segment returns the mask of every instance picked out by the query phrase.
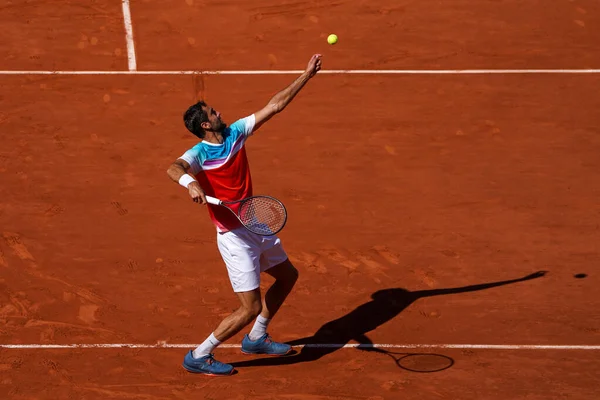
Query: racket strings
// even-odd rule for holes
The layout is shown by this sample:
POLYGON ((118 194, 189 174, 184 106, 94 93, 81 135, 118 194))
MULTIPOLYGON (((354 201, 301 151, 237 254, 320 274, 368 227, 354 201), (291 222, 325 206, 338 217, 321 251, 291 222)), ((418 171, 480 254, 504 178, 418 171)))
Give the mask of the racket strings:
POLYGON ((279 231, 285 223, 286 219, 286 211, 282 204, 275 199, 263 197, 255 197, 249 199, 241 204, 238 214, 243 224, 252 231, 258 234, 267 235, 271 235, 279 231))

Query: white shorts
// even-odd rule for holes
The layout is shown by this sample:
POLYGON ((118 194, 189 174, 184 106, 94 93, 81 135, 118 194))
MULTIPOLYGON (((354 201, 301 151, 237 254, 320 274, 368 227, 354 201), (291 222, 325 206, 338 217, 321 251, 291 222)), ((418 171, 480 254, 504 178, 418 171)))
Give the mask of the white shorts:
POLYGON ((265 271, 287 260, 287 256, 281 244, 280 240, 276 235, 272 236, 262 236, 254 234, 242 227, 223 233, 217 233, 217 244, 222 257, 226 265, 231 284, 234 292, 242 292, 254 290, 260 286, 260 273, 265 271))

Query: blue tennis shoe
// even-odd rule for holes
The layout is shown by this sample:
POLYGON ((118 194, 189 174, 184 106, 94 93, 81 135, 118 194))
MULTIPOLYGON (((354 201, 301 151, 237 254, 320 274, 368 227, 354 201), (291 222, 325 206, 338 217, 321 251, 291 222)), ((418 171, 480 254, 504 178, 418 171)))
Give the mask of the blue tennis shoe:
POLYGON ((242 346, 241 351, 246 354, 264 354, 278 356, 287 355, 292 351, 292 347, 290 345, 282 343, 274 342, 267 333, 258 339, 254 341, 250 340, 249 336, 245 335, 242 341, 242 346))
POLYGON ((214 376, 231 375, 234 371, 233 365, 226 364, 215 360, 213 353, 199 358, 193 358, 193 352, 189 351, 184 358, 183 367, 188 371, 194 373, 199 373, 214 376))

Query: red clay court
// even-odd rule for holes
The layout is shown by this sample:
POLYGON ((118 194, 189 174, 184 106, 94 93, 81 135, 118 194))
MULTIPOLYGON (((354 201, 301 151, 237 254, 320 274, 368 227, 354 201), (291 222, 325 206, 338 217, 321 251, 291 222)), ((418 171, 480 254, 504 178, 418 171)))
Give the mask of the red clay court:
POLYGON ((8 0, 0 7, 0 62, 0 399, 268 399, 301 400, 346 399, 595 399, 600 385, 600 172, 600 4, 593 0, 370 0, 304 1, 114 0, 41 2, 8 0), (201 95, 230 122, 257 110, 299 74, 313 53, 323 53, 323 69, 283 112, 247 142, 256 193, 279 197, 288 207, 289 221, 280 238, 301 275, 297 287, 269 329, 276 339, 298 343, 296 356, 269 360, 241 355, 238 336, 218 350, 218 359, 237 365, 236 376, 217 378, 193 375, 180 368, 184 353, 206 337, 220 320, 237 307, 206 211, 165 175, 169 164, 197 141, 183 126, 181 113, 201 95), (334 47, 326 43, 329 32, 341 38, 334 47))

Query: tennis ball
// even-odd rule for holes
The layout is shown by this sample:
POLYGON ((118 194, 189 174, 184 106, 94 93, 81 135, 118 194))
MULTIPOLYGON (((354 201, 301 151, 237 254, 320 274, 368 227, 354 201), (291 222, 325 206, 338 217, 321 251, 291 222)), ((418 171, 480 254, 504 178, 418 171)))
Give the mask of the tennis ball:
POLYGON ((337 35, 333 34, 330 34, 327 39, 327 42, 331 45, 337 43, 338 39, 337 35))

